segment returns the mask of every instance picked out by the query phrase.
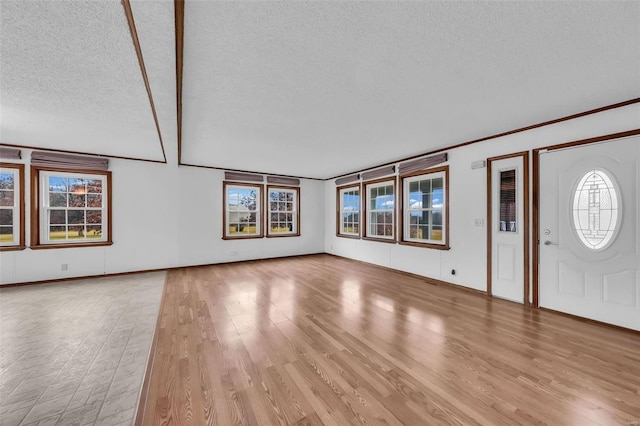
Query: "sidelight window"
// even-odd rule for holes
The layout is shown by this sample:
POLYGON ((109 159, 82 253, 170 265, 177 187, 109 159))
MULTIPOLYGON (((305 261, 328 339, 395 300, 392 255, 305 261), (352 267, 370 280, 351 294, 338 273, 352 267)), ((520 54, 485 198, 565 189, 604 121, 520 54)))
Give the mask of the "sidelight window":
POLYGON ((516 222, 517 215, 516 208, 516 181, 516 169, 500 171, 500 193, 499 230, 502 232, 516 232, 517 223, 516 222))

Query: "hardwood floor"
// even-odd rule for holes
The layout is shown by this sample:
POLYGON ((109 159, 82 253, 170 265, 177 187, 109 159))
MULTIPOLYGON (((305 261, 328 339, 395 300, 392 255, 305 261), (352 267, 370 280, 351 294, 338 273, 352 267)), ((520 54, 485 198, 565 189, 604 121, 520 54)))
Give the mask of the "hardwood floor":
POLYGON ((628 425, 640 421, 640 335, 585 322, 464 291, 370 265, 327 255, 311 256, 182 269, 169 272, 158 329, 158 340, 143 425, 233 425, 237 424, 298 425, 386 424, 391 425, 471 424, 628 425))

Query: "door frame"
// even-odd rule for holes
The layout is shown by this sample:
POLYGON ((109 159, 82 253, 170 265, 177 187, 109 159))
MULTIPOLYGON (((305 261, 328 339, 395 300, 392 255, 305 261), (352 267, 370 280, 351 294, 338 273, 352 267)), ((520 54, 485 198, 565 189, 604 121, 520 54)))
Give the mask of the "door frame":
POLYGON ((492 212, 493 208, 492 201, 492 163, 501 160, 519 157, 523 157, 523 217, 523 237, 524 269, 523 267, 524 298, 523 302, 524 306, 530 306, 530 285, 529 278, 530 274, 529 267, 529 248, 530 244, 529 239, 530 224, 529 211, 530 202, 529 197, 529 151, 522 151, 520 152, 488 158, 487 161, 487 177, 486 181, 487 187, 487 220, 486 224, 487 232, 487 295, 492 296, 492 236, 493 224, 492 212))
POLYGON ((533 215, 531 248, 532 252, 532 282, 533 286, 532 303, 531 307, 539 308, 539 248, 540 242, 539 238, 540 224, 539 220, 540 208, 540 154, 546 152, 578 146, 614 140, 632 136, 640 135, 640 129, 631 130, 575 141, 569 142, 533 149, 532 164, 533 196, 532 205, 533 215))

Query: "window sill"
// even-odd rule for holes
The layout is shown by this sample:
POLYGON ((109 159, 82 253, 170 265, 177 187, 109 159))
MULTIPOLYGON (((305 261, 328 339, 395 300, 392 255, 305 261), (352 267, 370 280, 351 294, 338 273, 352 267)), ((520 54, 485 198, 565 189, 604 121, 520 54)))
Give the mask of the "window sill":
POLYGON ((335 235, 338 237, 345 238, 356 239, 360 239, 362 238, 358 235, 356 235, 342 234, 339 233, 335 235))
POLYGON ((238 240, 255 239, 259 239, 263 238, 263 235, 244 235, 242 236, 223 236, 222 239, 225 240, 238 240))
POLYGON ((20 251, 26 249, 26 246, 22 245, 18 245, 16 246, 4 246, 0 247, 0 252, 7 251, 20 251))
POLYGON ((450 246, 448 244, 440 245, 442 244, 424 243, 409 241, 405 241, 401 240, 398 244, 416 247, 433 249, 440 250, 450 250, 450 246))
POLYGON ((49 249, 75 248, 97 247, 108 246, 113 245, 113 241, 102 241, 104 242, 86 243, 78 243, 56 244, 39 244, 30 246, 30 249, 34 250, 49 249))
POLYGON ((379 238, 363 236, 362 239, 364 240, 380 242, 387 243, 395 244, 397 241, 396 242, 395 238, 391 239, 379 238))

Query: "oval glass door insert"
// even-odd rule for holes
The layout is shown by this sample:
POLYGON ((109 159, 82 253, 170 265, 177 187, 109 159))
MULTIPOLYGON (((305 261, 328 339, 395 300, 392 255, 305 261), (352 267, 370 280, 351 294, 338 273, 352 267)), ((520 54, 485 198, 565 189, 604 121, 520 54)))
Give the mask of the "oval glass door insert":
POLYGON ((612 180, 604 170, 594 169, 588 172, 582 177, 575 191, 573 202, 573 223, 580 241, 588 248, 592 250, 600 250, 606 248, 612 241, 619 221, 618 194, 612 180))

